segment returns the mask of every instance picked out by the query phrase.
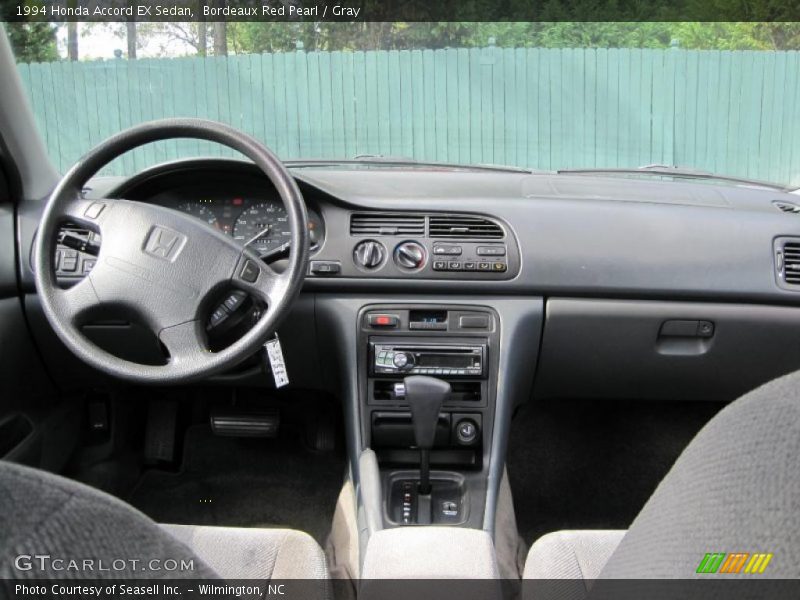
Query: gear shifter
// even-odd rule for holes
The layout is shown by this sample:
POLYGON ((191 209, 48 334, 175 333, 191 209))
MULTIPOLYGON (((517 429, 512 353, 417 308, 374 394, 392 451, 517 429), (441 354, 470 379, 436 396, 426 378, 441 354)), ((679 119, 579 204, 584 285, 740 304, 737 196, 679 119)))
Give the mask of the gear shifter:
POLYGON ((440 410, 444 400, 448 398, 451 392, 451 387, 449 383, 437 378, 416 375, 404 378, 405 398, 410 406, 416 446, 420 449, 420 471, 419 494, 426 495, 431 494, 430 474, 430 451, 433 446, 438 423, 440 410))

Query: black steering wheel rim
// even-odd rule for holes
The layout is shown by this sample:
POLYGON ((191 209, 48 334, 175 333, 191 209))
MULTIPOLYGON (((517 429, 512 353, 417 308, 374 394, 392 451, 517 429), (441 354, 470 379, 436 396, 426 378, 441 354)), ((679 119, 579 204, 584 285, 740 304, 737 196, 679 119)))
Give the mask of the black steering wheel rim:
POLYGON ((69 170, 48 199, 36 237, 34 257, 35 284, 46 316, 60 339, 82 360, 107 374, 138 383, 180 383, 204 378, 230 368, 256 352, 273 334, 293 304, 304 282, 308 259, 307 209, 297 184, 281 161, 257 140, 226 125, 202 119, 169 119, 145 123, 117 134, 92 149, 69 170), (233 240, 191 216, 161 207, 123 200, 83 200, 80 191, 86 182, 108 163, 128 151, 149 143, 178 137, 216 142, 235 150, 252 160, 270 180, 285 206, 291 233, 287 267, 278 275, 253 251, 239 246, 233 240), (145 365, 119 358, 94 345, 80 331, 81 317, 92 307, 102 303, 126 305, 141 314, 171 353, 166 365, 145 365), (203 314, 210 296, 225 286, 241 288, 261 299, 267 308, 251 330, 227 348, 213 354, 203 346, 203 314), (103 239, 95 268, 68 291, 60 288, 55 275, 54 252, 59 227, 68 220, 102 232, 103 239))

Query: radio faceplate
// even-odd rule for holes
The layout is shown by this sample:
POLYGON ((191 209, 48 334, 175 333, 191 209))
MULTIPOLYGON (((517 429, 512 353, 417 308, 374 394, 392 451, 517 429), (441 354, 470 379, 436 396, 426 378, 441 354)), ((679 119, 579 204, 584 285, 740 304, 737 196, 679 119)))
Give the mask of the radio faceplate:
POLYGON ((396 375, 416 374, 437 376, 482 377, 486 375, 486 345, 438 345, 399 343, 374 343, 370 344, 371 362, 372 375, 396 375))

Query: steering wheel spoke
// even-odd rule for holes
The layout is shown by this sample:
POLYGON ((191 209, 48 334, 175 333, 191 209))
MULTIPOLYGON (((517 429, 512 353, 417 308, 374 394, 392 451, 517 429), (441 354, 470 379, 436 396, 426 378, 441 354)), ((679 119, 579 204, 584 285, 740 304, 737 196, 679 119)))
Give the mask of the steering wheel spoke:
POLYGON ((208 363, 213 356, 207 348, 202 333, 200 321, 195 320, 163 328, 157 336, 169 353, 169 364, 194 365, 199 366, 208 363))
POLYGON ((80 326, 82 318, 89 310, 98 306, 100 302, 88 276, 73 286, 66 289, 59 289, 53 296, 54 309, 58 311, 61 317, 74 326, 80 326))

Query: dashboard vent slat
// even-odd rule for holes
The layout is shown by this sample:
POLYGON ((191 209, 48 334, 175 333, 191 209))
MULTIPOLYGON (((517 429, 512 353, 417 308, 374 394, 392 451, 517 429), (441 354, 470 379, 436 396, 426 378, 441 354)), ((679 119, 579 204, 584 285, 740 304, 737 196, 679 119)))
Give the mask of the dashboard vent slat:
POLYGON ((417 214, 389 213, 356 213, 351 215, 350 226, 350 234, 355 236, 364 235, 414 235, 423 236, 425 232, 425 216, 417 214))
POLYGON ((779 275, 788 286, 800 286, 800 239, 796 240, 783 240, 779 243, 778 250, 778 269, 779 275))
POLYGON ((480 239, 502 239, 504 235, 503 228, 496 223, 485 218, 462 215, 444 215, 442 216, 430 216, 429 221, 429 237, 434 238, 457 238, 480 239))
POLYGON ((800 205, 791 202, 781 201, 773 201, 773 205, 783 212, 794 214, 800 214, 800 205))

